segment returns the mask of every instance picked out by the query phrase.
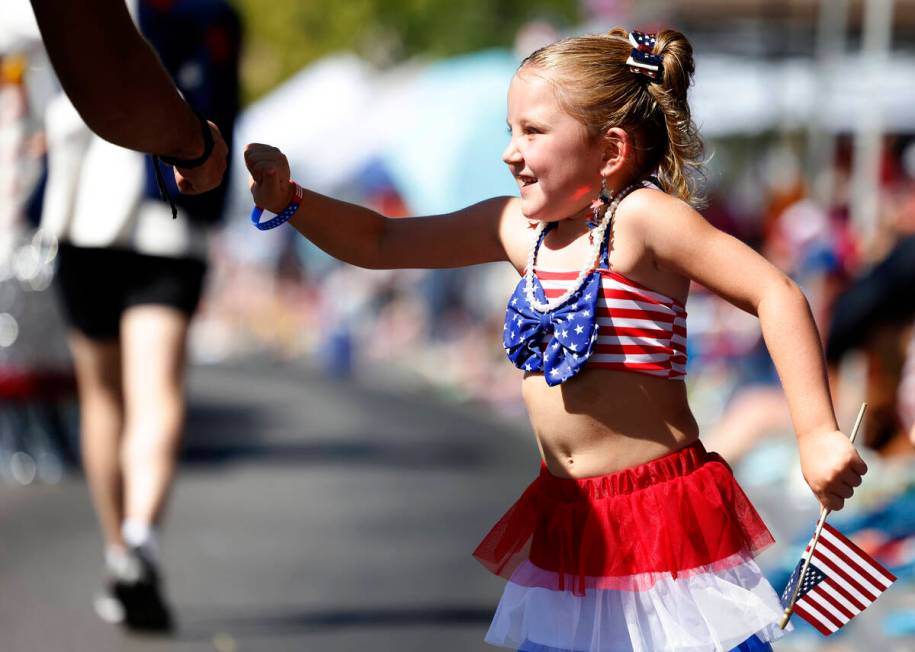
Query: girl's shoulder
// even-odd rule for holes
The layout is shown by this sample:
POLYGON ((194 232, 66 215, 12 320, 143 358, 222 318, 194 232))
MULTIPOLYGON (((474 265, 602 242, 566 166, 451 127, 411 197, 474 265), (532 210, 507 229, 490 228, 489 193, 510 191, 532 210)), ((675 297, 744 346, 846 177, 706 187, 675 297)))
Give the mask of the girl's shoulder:
POLYGON ((505 228, 510 232, 516 235, 520 235, 526 241, 528 240, 523 237, 525 233, 530 231, 529 226, 534 221, 523 214, 521 200, 519 197, 502 197, 504 203, 502 207, 502 221, 505 228))
POLYGON ((531 220, 524 215, 521 208, 521 199, 517 197, 502 197, 500 226, 499 225, 500 238, 509 260, 516 269, 523 271, 531 236, 531 220))
POLYGON ((673 266, 667 264, 665 242, 678 234, 688 230, 686 222, 693 219, 702 219, 687 203, 654 187, 644 187, 631 192, 620 204, 614 218, 613 235, 616 246, 611 254, 611 266, 614 262, 617 268, 626 271, 644 284, 685 302, 690 280, 673 266))
POLYGON ((650 248, 651 242, 660 237, 668 237, 698 220, 704 222, 704 218, 686 202, 653 186, 647 186, 633 191, 620 203, 615 218, 616 228, 624 228, 642 241, 650 248))
POLYGON ((650 222, 656 224, 666 222, 677 217, 685 211, 695 213, 694 209, 686 202, 668 193, 653 185, 647 185, 629 193, 620 204, 617 211, 617 217, 624 217, 629 220, 650 222))

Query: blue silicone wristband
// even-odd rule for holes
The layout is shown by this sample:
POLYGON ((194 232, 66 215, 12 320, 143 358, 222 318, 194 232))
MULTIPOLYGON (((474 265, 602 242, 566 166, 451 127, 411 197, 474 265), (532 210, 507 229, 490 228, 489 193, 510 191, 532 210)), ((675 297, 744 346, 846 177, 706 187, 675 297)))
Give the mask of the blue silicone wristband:
POLYGON ((301 200, 300 188, 296 187, 296 191, 291 202, 278 214, 273 218, 264 222, 259 221, 265 209, 256 206, 252 209, 251 216, 251 222, 258 230, 265 231, 275 228, 287 222, 293 217, 300 206, 301 200))
POLYGON ((273 218, 264 222, 260 222, 260 218, 265 210, 256 206, 252 209, 251 217, 252 224, 257 228, 262 231, 270 230, 279 226, 291 219, 300 206, 296 203, 290 203, 283 211, 273 218))

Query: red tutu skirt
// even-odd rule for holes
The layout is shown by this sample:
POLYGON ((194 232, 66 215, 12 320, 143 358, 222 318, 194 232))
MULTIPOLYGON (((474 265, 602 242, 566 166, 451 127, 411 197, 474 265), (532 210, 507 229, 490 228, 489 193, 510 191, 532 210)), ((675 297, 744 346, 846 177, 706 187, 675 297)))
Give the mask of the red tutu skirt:
POLYGON ((486 640, 491 643, 521 649, 598 650, 729 650, 756 633, 763 640, 777 639, 781 607, 777 596, 765 580, 752 558, 775 540, 719 455, 707 452, 698 441, 681 450, 636 467, 601 476, 568 480, 551 475, 543 464, 537 478, 476 548, 473 556, 494 573, 510 580, 486 640))

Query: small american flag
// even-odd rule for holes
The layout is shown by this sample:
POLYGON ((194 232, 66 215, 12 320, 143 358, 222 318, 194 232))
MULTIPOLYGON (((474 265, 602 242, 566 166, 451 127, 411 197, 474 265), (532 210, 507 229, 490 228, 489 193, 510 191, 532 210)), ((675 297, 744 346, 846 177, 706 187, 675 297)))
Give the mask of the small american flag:
MULTIPOLYGON (((896 577, 875 561, 832 526, 825 524, 802 582, 793 611, 801 616, 823 634, 827 636, 836 631, 868 606, 895 581, 896 577)), ((810 549, 810 544, 794 571, 782 597, 782 602, 787 607, 810 549)))

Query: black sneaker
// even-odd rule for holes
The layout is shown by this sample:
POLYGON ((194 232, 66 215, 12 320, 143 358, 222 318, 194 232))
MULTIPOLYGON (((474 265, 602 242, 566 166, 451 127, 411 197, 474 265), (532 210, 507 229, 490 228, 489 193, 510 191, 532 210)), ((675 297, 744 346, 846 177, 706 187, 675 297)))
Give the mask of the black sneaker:
POLYGON ((173 631, 173 622, 170 611, 161 594, 159 573, 155 565, 140 548, 129 549, 130 562, 124 571, 110 580, 106 593, 97 597, 95 601, 95 610, 101 619, 110 623, 122 624, 130 630, 154 633, 167 633, 173 631))

